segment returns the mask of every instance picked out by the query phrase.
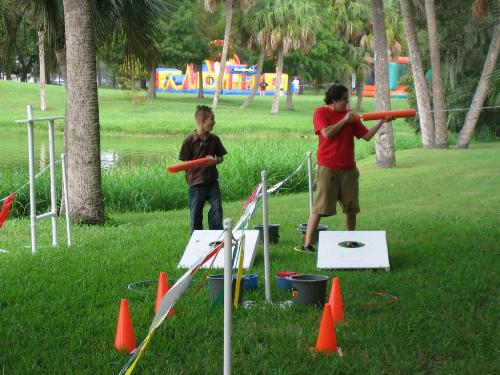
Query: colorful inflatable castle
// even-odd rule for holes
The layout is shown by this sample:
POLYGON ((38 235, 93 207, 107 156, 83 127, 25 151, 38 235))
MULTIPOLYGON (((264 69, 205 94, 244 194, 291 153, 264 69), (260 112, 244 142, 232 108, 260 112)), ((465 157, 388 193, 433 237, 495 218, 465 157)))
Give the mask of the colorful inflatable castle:
MULTIPOLYGON (((173 68, 156 68, 156 88, 157 92, 198 93, 199 72, 194 70, 193 64, 188 64, 184 75, 181 70, 173 68)), ((234 55, 227 61, 224 77, 221 95, 248 95, 254 83, 255 77, 257 70, 256 66, 249 66, 241 64, 238 56, 234 55)), ((216 89, 217 80, 220 64, 219 62, 205 60, 202 66, 203 90, 204 94, 213 94, 216 89)), ((261 75, 261 81, 267 82, 267 87, 265 91, 265 95, 274 95, 275 85, 275 73, 267 73, 261 75)), ((288 76, 282 73, 281 89, 285 94, 288 86, 288 76)))
MULTIPOLYGON (((409 61, 408 57, 399 57, 396 59, 389 58, 389 80, 390 96, 393 98, 407 98, 406 86, 399 84, 401 77, 406 75, 408 71, 408 67, 409 61)), ((363 92, 364 97, 375 97, 374 73, 366 77, 363 92)), ((372 72, 374 71, 373 66, 373 62, 368 57, 367 62, 370 66, 372 72)))

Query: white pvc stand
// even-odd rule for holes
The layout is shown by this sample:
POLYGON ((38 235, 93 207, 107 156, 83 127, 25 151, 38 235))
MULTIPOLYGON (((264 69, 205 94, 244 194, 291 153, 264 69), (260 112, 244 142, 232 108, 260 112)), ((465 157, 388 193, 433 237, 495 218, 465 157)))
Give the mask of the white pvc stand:
MULTIPOLYGON (((32 105, 27 105, 27 119, 23 120, 16 120, 16 123, 27 123, 28 133, 29 174, 30 198, 30 217, 31 239, 31 245, 32 253, 37 252, 37 237, 36 222, 47 218, 51 218, 52 228, 52 246, 57 246, 57 211, 55 171, 54 121, 64 119, 64 117, 33 118, 32 105), (34 122, 48 121, 49 156, 51 199, 51 210, 41 215, 36 216, 36 200, 35 177, 34 144, 34 122)), ((69 227, 67 227, 68 243, 70 243, 69 227)), ((65 202, 67 202, 67 189, 65 189, 65 202)), ((64 168, 63 170, 63 178, 65 178, 64 168)), ((68 205, 65 210, 68 212, 68 205)))
POLYGON ((65 209, 66 223, 67 241, 67 245, 71 247, 71 237, 70 224, 71 224, 68 195, 68 185, 66 171, 66 167, 65 154, 61 154, 62 174, 64 195, 65 209))
POLYGON ((262 183, 262 202, 263 224, 263 234, 264 256, 264 265, 265 287, 265 298, 267 303, 271 303, 270 275, 269 248, 269 242, 268 219, 267 178, 267 171, 261 171, 262 183))
POLYGON ((224 239, 224 314, 224 362, 223 375, 231 375, 231 336, 232 324, 231 320, 232 310, 232 235, 232 220, 228 218, 224 220, 224 228, 225 232, 224 239))
POLYGON ((309 150, 307 153, 307 163, 308 177, 308 181, 309 195, 308 193, 309 199, 309 211, 311 215, 312 213, 313 199, 313 184, 312 169, 312 165, 311 156, 312 154, 309 150))

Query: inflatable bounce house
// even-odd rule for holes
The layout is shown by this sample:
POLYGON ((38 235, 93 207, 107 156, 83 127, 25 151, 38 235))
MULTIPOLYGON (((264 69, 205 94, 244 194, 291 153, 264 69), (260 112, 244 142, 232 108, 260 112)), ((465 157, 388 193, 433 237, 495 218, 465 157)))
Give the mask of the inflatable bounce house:
MULTIPOLYGON (((390 98, 407 98, 406 88, 407 87, 399 84, 401 77, 406 75, 408 71, 408 67, 409 61, 408 57, 399 57, 396 59, 389 58, 389 78, 390 98)), ((363 92, 364 97, 375 97, 374 73, 366 77, 363 92)), ((366 62, 370 65, 371 72, 374 71, 373 67, 373 63, 369 57, 366 62)))
MULTIPOLYGON (((156 88, 157 92, 198 93, 198 81, 200 72, 194 70, 193 64, 189 64, 184 75, 181 70, 172 68, 156 68, 156 88)), ((237 55, 227 60, 221 95, 247 95, 251 93, 257 71, 256 66, 249 66, 241 64, 237 55)), ((220 63, 212 61, 205 60, 202 66, 203 88, 203 94, 214 94, 216 87, 220 63)), ((274 95, 275 85, 275 73, 267 73, 261 75, 261 81, 267 82, 267 87, 265 91, 265 95, 274 95)), ((288 78, 287 74, 282 74, 281 88, 285 94, 288 86, 288 78)))

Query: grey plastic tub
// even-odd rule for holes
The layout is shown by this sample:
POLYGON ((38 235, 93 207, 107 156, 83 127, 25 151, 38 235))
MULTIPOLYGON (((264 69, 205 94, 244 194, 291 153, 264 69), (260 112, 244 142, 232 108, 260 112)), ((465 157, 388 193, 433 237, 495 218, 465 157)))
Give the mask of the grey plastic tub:
POLYGON ((294 301, 296 304, 309 305, 315 305, 320 307, 324 306, 326 295, 327 283, 329 278, 328 276, 320 275, 305 274, 303 275, 298 275, 290 276, 290 278, 294 292, 294 301))
MULTIPOLYGON (((279 241, 279 236, 280 238, 279 232, 280 224, 268 224, 269 232, 269 242, 272 243, 278 243, 279 241)), ((259 242, 263 244, 263 226, 264 225, 260 224, 258 225, 254 225, 253 228, 255 230, 259 230, 259 238, 260 238, 259 242)))
MULTIPOLYGON (((314 242, 313 244, 315 244, 318 242, 319 238, 319 232, 322 231, 326 231, 328 228, 328 226, 322 224, 318 224, 318 226, 313 238, 314 242)), ((307 230, 307 224, 302 224, 296 229, 299 231, 303 233, 302 239, 304 242, 306 232, 307 230)))

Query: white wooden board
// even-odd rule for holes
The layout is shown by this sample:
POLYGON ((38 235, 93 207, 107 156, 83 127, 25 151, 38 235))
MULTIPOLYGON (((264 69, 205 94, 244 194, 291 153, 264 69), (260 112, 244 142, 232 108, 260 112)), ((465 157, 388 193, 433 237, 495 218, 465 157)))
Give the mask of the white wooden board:
POLYGON ((320 231, 318 249, 317 268, 328 269, 352 269, 375 268, 383 268, 387 270, 390 268, 389 261, 386 237, 386 231, 320 231), (355 248, 348 248, 340 246, 339 244, 346 241, 353 241, 364 244, 364 246, 355 248))
MULTIPOLYGON (((195 230, 192 235, 181 259, 178 265, 178 268, 188 268, 198 260, 201 256, 205 256, 210 250, 210 244, 216 241, 222 241, 224 237, 222 230, 195 230)), ((259 238, 259 230, 246 230, 245 233, 243 268, 250 268, 253 264, 255 258, 257 242, 259 238)), ((212 268, 224 268, 224 249, 222 249, 217 256, 212 268)), ((233 234, 234 238, 239 239, 241 238, 242 232, 238 231, 233 234)), ((203 265, 203 268, 207 268, 211 265, 211 260, 203 265)))

